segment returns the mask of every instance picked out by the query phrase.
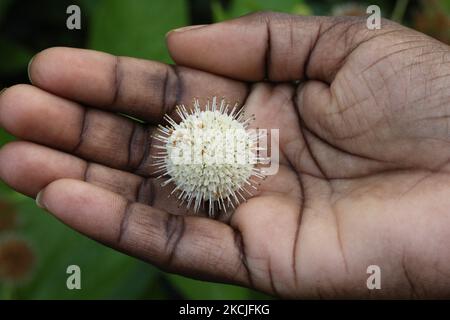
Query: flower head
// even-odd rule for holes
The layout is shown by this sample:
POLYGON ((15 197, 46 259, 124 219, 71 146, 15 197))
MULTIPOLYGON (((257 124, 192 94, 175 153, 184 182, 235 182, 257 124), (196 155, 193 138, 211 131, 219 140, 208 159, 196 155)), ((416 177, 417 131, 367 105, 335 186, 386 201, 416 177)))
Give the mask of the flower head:
POLYGON ((192 111, 188 111, 184 105, 177 107, 176 111, 181 120, 178 124, 169 115, 164 116, 169 126, 159 126, 159 133, 154 137, 163 144, 158 147, 163 150, 156 156, 158 171, 162 173, 159 177, 167 177, 166 181, 162 183, 163 187, 173 182, 174 188, 171 194, 176 193, 178 198, 182 203, 186 202, 188 209, 193 203, 194 211, 198 211, 201 205, 207 205, 210 217, 214 215, 215 207, 225 211, 230 207, 234 207, 247 199, 243 194, 252 195, 249 189, 256 189, 256 182, 253 178, 265 178, 259 168, 255 166, 259 159, 258 154, 259 148, 257 144, 258 135, 247 128, 252 118, 244 119, 243 108, 238 111, 237 104, 230 112, 228 104, 223 100, 218 104, 215 97, 205 107, 202 112, 198 100, 194 100, 194 107, 192 111))

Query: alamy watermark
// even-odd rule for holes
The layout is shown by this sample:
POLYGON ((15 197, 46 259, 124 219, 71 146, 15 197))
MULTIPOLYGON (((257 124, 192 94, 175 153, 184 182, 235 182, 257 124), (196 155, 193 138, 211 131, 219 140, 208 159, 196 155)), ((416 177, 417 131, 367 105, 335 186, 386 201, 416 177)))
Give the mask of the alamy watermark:
POLYGON ((367 268, 366 273, 371 275, 367 278, 366 285, 369 290, 379 289, 377 290, 381 289, 381 268, 377 265, 369 265, 367 268))
POLYGON ((166 142, 166 149, 168 160, 174 165, 255 165, 260 164, 263 175, 274 175, 278 172, 279 166, 279 129, 229 129, 225 130, 217 129, 206 130, 202 129, 177 129, 177 131, 170 136, 166 142))
POLYGON ((369 30, 377 30, 381 29, 381 10, 379 6, 375 5, 371 5, 367 7, 366 12, 366 13, 370 15, 368 16, 366 21, 366 25, 369 30))
POLYGON ((67 7, 66 12, 69 16, 66 20, 66 27, 70 30, 80 30, 81 28, 81 10, 79 6, 77 5, 71 5, 67 7))
POLYGON ((72 290, 80 290, 81 288, 81 268, 77 265, 69 265, 66 270, 66 274, 69 274, 66 281, 66 285, 67 289, 72 290))

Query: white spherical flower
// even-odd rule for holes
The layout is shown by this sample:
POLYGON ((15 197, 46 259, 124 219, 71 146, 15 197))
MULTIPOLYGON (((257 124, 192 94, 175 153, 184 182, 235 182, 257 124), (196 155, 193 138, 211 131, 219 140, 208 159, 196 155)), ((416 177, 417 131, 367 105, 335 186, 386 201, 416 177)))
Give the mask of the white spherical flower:
POLYGON ((162 186, 172 183, 175 187, 170 194, 176 193, 181 203, 186 203, 188 208, 193 204, 196 213, 202 205, 208 205, 209 216, 214 216, 215 208, 226 211, 228 206, 234 207, 246 199, 245 195, 252 196, 251 189, 256 190, 256 179, 265 178, 260 169, 255 166, 257 162, 263 159, 257 155, 262 148, 258 147, 258 134, 248 130, 248 125, 253 118, 244 119, 242 108, 237 112, 237 105, 230 111, 228 106, 223 99, 218 106, 215 96, 211 102, 201 111, 198 100, 194 100, 194 108, 189 113, 184 106, 177 106, 177 113, 182 121, 178 123, 165 114, 165 118, 170 124, 166 127, 159 125, 159 133, 154 137, 163 143, 159 148, 163 150, 156 156, 158 160, 155 164, 162 173, 159 177, 168 177, 162 186))

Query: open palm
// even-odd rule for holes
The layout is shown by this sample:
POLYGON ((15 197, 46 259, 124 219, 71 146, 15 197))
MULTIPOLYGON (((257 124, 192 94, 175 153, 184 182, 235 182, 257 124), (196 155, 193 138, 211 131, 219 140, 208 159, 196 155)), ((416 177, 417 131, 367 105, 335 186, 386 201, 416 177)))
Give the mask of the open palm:
POLYGON ((0 177, 14 189, 35 198, 40 191, 38 202, 62 221, 90 237, 170 271, 203 279, 241 284, 284 297, 422 297, 448 296, 450 292, 450 201, 449 146, 450 86, 450 47, 424 35, 384 20, 381 30, 367 30, 364 18, 301 17, 263 12, 218 24, 173 31, 167 36, 168 48, 177 66, 78 49, 54 48, 43 51, 33 59, 29 71, 33 85, 18 85, 4 91, 0 98, 0 124, 23 141, 10 143, 0 150, 0 177), (239 206, 233 214, 214 220, 188 212, 169 196, 170 188, 162 188, 155 178, 152 154, 157 152, 151 133, 165 113, 172 114, 176 104, 191 105, 193 97, 204 101, 213 96, 225 97, 230 102, 238 101, 257 118, 252 127, 280 129, 280 170, 262 183, 256 196, 239 206), (381 268, 382 286, 381 290, 369 290, 366 285, 367 269, 372 264, 381 268))

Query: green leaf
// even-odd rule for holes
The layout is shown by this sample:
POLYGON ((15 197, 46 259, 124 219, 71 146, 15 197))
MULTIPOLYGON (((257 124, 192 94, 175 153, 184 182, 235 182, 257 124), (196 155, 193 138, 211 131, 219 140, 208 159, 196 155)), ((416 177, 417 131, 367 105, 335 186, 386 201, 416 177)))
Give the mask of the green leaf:
POLYGON ((450 15, 450 0, 442 0, 440 1, 439 1, 441 5, 441 6, 448 15, 450 15))
POLYGON ((0 38, 0 73, 5 74, 9 74, 21 71, 26 67, 33 54, 30 52, 23 46, 13 42, 5 38, 0 38))
POLYGON ((130 0, 125 2, 121 0, 100 0, 98 4, 92 7, 91 22, 89 29, 89 35, 88 48, 109 52, 116 55, 124 55, 170 62, 169 56, 165 46, 165 34, 172 29, 186 25, 187 21, 187 15, 186 4, 184 0, 164 1, 130 0))
POLYGON ((220 2, 216 1, 212 2, 212 6, 213 16, 216 21, 221 21, 234 18, 257 11, 263 11, 267 10, 281 12, 291 13, 299 9, 299 5, 303 4, 303 0, 233 0, 229 9, 225 10, 220 4, 220 2))
POLYGON ((237 286, 200 281, 172 274, 168 274, 168 278, 170 279, 173 286, 187 299, 221 299, 249 299, 268 298, 261 294, 256 293, 249 289, 237 286))
POLYGON ((14 137, 8 133, 2 128, 0 128, 0 147, 4 145, 9 142, 13 141, 14 139, 14 137))
POLYGON ((298 15, 302 15, 306 16, 309 15, 313 15, 313 12, 311 7, 304 3, 299 3, 294 6, 291 12, 292 13, 298 15))
POLYGON ((1 0, 0 3, 0 22, 5 14, 8 8, 8 7, 12 1, 13 0, 1 0))
POLYGON ((220 2, 217 0, 211 2, 211 8, 213 16, 214 21, 217 22, 223 21, 228 19, 229 17, 229 15, 222 6, 220 2))

